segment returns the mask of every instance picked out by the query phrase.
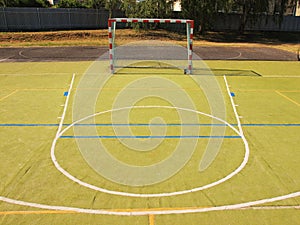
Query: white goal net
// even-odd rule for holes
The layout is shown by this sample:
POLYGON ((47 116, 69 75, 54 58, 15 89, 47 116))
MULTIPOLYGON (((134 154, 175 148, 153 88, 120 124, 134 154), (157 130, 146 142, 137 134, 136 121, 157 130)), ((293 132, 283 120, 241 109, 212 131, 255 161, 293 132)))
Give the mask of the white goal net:
POLYGON ((109 49, 110 71, 112 73, 116 73, 119 68, 180 68, 187 74, 191 74, 193 69, 192 60, 193 54, 192 50, 193 42, 193 32, 194 24, 193 20, 171 19, 147 19, 125 18, 114 18, 109 20, 108 24, 109 30, 109 49), (170 42, 155 40, 147 40, 129 43, 125 45, 117 46, 116 43, 116 33, 117 23, 159 23, 167 25, 170 24, 177 25, 186 30, 187 39, 187 44, 186 48, 179 45, 175 45, 170 42))

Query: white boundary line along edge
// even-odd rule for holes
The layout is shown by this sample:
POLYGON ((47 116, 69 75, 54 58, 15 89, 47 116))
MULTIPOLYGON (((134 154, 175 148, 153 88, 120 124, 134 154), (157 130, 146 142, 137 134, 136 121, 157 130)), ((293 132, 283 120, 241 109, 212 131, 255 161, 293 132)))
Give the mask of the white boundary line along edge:
MULTIPOLYGON (((241 209, 247 209, 250 207, 257 210, 259 208, 253 208, 253 206, 274 202, 284 200, 291 198, 298 197, 300 196, 300 191, 297 192, 272 198, 258 200, 244 203, 229 205, 220 206, 212 207, 208 207, 204 208, 202 207, 191 209, 175 209, 157 210, 153 209, 142 211, 138 209, 130 211, 116 211, 104 209, 91 209, 71 207, 61 206, 54 206, 43 204, 22 201, 8 198, 0 196, 0 201, 12 204, 37 208, 51 210, 71 211, 80 213, 91 214, 97 214, 127 216, 133 216, 156 215, 181 214, 194 213, 198 213, 214 211, 236 210, 241 209)), ((292 208, 294 209, 298 209, 298 205, 292 208)), ((278 210, 280 207, 274 209, 278 210)))
POLYGON ((236 118, 239 131, 239 132, 245 139, 244 135, 240 120, 240 118, 237 112, 236 105, 234 101, 232 95, 231 97, 231 92, 228 84, 226 76, 225 75, 223 76, 226 87, 227 93, 230 99, 231 104, 236 118))
MULTIPOLYGON (((132 209, 132 211, 118 211, 99 209, 91 209, 71 207, 61 206, 54 206, 18 200, 13 199, 2 196, 0 196, 0 200, 7 203, 25 206, 43 209, 52 210, 71 211, 80 213, 93 214, 117 215, 128 216, 158 215, 177 214, 195 213, 215 211, 233 210, 240 209, 259 209, 264 207, 252 207, 254 206, 274 202, 288 199, 298 197, 300 196, 300 191, 296 192, 285 195, 253 201, 243 203, 228 205, 219 206, 213 207, 209 207, 203 208, 203 207, 191 209, 180 209, 154 210, 156 209, 144 211, 136 210, 132 209)), ((230 91, 225 75, 224 79, 228 93, 235 112, 236 116, 238 116, 230 91)), ((69 98, 67 98, 63 114, 62 117, 61 123, 62 125, 65 114, 69 98)), ((73 88, 72 87, 75 75, 73 73, 73 76, 69 91, 73 88)), ((57 132, 56 138, 63 133, 61 132, 57 132)), ((280 209, 281 207, 271 207, 270 209, 280 209)), ((295 206, 291 208, 297 209, 300 207, 295 206)), ((69 92, 67 97, 69 97, 70 93, 69 92)), ((244 137, 243 133, 241 137, 244 137)), ((236 118, 240 121, 238 117, 236 118)))
POLYGON ((63 113, 62 113, 58 129, 56 135, 55 139, 56 138, 58 137, 61 131, 63 124, 67 109, 70 96, 70 95, 73 85, 75 77, 75 73, 73 73, 71 82, 69 87, 67 97, 66 95, 66 100, 64 106, 63 113))

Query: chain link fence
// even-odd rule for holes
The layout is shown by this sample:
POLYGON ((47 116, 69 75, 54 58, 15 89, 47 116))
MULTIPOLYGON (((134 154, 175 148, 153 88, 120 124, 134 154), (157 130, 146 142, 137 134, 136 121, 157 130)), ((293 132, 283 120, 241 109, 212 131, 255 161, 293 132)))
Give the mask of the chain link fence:
MULTIPOLYGON (((0 31, 29 31, 64 30, 87 29, 106 29, 109 16, 109 12, 104 9, 92 9, 70 8, 0 8, 0 31)), ((300 32, 300 16, 284 16, 280 24, 276 22, 273 16, 262 16, 258 22, 254 24, 249 23, 246 27, 246 30, 251 31, 277 31, 300 32)), ((237 31, 239 27, 240 19, 240 15, 236 14, 218 14, 212 25, 212 29, 216 31, 222 31, 226 30, 237 31)), ((123 12, 117 10, 112 13, 114 17, 123 17, 125 16, 123 12)))
MULTIPOLYGON (((52 30, 60 30, 83 29, 96 29, 107 28, 107 24, 109 15, 108 11, 104 9, 91 9, 69 8, 0 8, 0 31, 29 31, 52 30)), ((113 16, 124 16, 121 12, 117 11, 113 12, 113 16)))

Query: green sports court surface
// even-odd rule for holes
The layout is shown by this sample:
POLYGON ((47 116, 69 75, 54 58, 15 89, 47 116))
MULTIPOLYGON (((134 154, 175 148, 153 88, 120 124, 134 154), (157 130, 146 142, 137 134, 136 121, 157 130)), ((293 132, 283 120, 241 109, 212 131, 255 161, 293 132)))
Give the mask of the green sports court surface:
POLYGON ((89 71, 94 62, 18 62, 0 63, 0 224, 139 224, 144 225, 207 224, 299 224, 300 216, 300 63, 295 61, 205 61, 206 69, 198 68, 191 77, 176 69, 125 69, 107 78, 101 85, 97 86, 98 78, 104 74, 89 71), (171 161, 169 170, 174 170, 170 176, 164 174, 164 167, 160 170, 155 169, 179 153, 179 157, 171 161), (105 158, 93 147, 95 143, 103 145, 105 158), (211 155, 207 154, 210 144, 218 146, 211 155), (92 95, 77 102, 78 93, 92 95), (188 108, 184 96, 193 102, 192 108, 188 108), (81 84, 85 77, 89 77, 91 83, 81 84), (140 168, 149 168, 150 174, 146 171, 138 173, 140 168), (213 78, 206 73, 208 69, 214 74, 213 78), (217 93, 223 102, 217 102, 217 93), (208 83, 213 80, 214 86, 208 83), (123 96, 124 100, 116 101, 123 96))

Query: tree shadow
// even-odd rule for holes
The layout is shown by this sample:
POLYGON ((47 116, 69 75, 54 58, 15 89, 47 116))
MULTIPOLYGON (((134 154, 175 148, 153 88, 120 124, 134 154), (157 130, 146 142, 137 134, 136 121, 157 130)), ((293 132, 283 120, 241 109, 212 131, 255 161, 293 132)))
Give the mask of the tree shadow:
POLYGON ((228 31, 224 31, 222 32, 206 32, 205 34, 201 35, 196 35, 195 38, 197 40, 204 40, 212 42, 225 43, 231 42, 233 43, 237 42, 242 43, 251 43, 274 44, 283 44, 281 43, 299 44, 300 42, 300 33, 298 32, 246 32, 243 34, 241 34, 237 32, 228 31))

